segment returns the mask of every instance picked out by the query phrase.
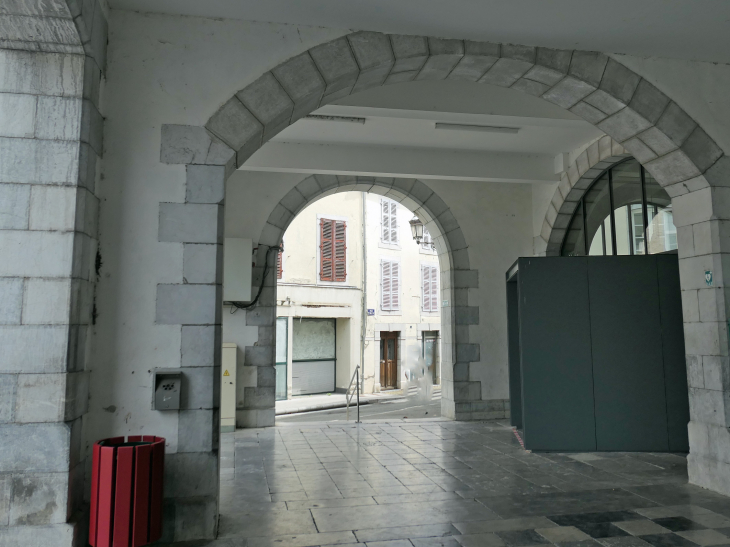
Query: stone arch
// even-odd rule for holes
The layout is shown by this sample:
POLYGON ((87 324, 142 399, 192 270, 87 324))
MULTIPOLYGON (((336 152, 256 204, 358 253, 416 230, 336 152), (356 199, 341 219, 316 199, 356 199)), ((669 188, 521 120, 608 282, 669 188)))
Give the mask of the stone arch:
POLYGON ((621 145, 608 136, 603 136, 586 148, 561 176, 560 182, 554 193, 544 219, 540 237, 545 256, 559 256, 562 242, 576 207, 582 196, 592 183, 603 171, 622 159, 630 156, 621 145))
MULTIPOLYGON (((268 247, 279 245, 286 229, 300 211, 317 200, 337 192, 360 191, 383 195, 399 202, 418 216, 432 235, 439 259, 442 299, 450 303, 442 308, 442 411, 446 416, 459 419, 470 419, 473 412, 486 412, 487 402, 481 403, 481 382, 469 380, 469 363, 479 359, 479 344, 471 340, 467 328, 455 335, 455 324, 463 326, 479 323, 478 308, 468 305, 468 288, 475 285, 479 271, 470 269, 467 241, 455 217, 446 203, 424 183, 417 179, 322 175, 318 174, 307 177, 290 190, 274 207, 263 228, 258 243, 257 266, 263 264, 268 247)), ((266 409, 256 408, 269 393, 257 392, 251 388, 250 397, 245 396, 237 412, 237 422, 253 426, 273 422, 273 414, 266 409)), ((259 340, 269 340, 268 334, 275 326, 275 317, 262 318, 253 310, 251 324, 259 328, 259 340)), ((262 293, 260 305, 276 309, 276 281, 273 271, 265 283, 273 289, 262 293)), ((243 355, 259 355, 265 363, 275 349, 260 345, 246 348, 243 355)), ((254 284, 260 283, 263 268, 259 267, 254 276, 254 284)), ((271 409, 274 403, 273 397, 270 402, 271 409)))
MULTIPOLYGON (((680 266, 684 272, 715 268, 715 278, 723 279, 721 254, 723 243, 711 235, 720 219, 730 219, 725 197, 717 197, 730 176, 730 161, 711 137, 667 95, 624 65, 602 53, 427 37, 356 32, 312 48, 279 64, 233 95, 201 126, 163 125, 160 161, 171 164, 187 164, 187 183, 185 203, 161 203, 158 241, 222 247, 222 200, 225 180, 273 135, 323 105, 373 86, 417 80, 449 79, 507 87, 542 98, 585 119, 613 139, 610 155, 630 153, 648 170, 673 200, 680 244, 680 266)), ((220 276, 208 273, 193 284, 158 284, 156 323, 182 325, 181 360, 190 381, 204 387, 196 392, 195 406, 189 405, 179 415, 178 434, 185 444, 182 455, 170 455, 170 467, 184 473, 216 469, 217 402, 215 392, 220 334, 220 276)), ((683 302, 698 301, 698 292, 705 290, 706 323, 699 320, 699 312, 687 316, 684 325, 690 375, 691 405, 689 475, 693 483, 730 492, 725 478, 730 470, 730 460, 719 444, 730 442, 730 410, 722 387, 707 388, 701 380, 693 386, 694 376, 702 379, 702 366, 716 370, 727 354, 718 340, 726 340, 724 283, 716 294, 689 275, 682 275, 683 302)), ((454 305, 466 307, 463 325, 456 316, 453 340, 457 364, 452 368, 456 419, 480 419, 495 415, 489 401, 481 401, 469 381, 469 362, 479 361, 479 345, 467 342, 468 325, 478 314, 478 308, 469 305, 469 287, 478 287, 477 273, 454 263, 452 270, 455 296, 454 305)), ((264 327, 250 358, 272 363, 273 333, 274 306, 261 306, 247 313, 247 324, 264 327)), ((214 534, 217 487, 205 492, 179 492, 180 503, 208 516, 203 534, 214 534)), ((273 410, 253 405, 247 425, 273 425, 273 410)))

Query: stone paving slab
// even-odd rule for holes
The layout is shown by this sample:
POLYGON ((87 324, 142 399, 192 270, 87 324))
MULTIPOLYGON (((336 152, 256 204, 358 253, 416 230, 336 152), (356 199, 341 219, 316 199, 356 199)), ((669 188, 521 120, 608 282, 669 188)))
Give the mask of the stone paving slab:
POLYGON ((687 484, 685 457, 675 454, 624 453, 544 454, 524 452, 506 421, 458 422, 439 420, 401 420, 352 424, 311 422, 261 429, 248 429, 221 436, 221 454, 226 457, 221 480, 219 540, 188 544, 192 547, 313 547, 329 545, 376 547, 527 547, 539 545, 565 547, 711 547, 730 544, 730 498, 687 484))

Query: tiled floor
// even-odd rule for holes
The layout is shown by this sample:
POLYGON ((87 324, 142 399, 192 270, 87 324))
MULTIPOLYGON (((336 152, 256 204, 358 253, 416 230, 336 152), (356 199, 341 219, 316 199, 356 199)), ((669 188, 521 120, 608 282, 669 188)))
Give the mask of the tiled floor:
POLYGON ((369 547, 520 547, 553 543, 561 547, 682 547, 730 545, 730 499, 687 484, 685 459, 680 455, 640 453, 536 454, 523 452, 510 428, 503 422, 471 423, 438 420, 391 423, 339 424, 298 424, 258 430, 241 430, 225 436, 222 442, 221 514, 219 539, 208 544, 212 547, 299 547, 339 544, 365 544, 369 547))

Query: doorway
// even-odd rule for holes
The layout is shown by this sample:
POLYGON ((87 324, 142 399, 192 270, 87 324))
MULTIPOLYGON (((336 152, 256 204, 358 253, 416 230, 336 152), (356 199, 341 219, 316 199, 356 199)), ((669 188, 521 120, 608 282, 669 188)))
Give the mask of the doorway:
POLYGON ((380 350, 380 379, 381 389, 393 389, 397 388, 397 363, 398 341, 399 331, 389 332, 381 331, 380 350))

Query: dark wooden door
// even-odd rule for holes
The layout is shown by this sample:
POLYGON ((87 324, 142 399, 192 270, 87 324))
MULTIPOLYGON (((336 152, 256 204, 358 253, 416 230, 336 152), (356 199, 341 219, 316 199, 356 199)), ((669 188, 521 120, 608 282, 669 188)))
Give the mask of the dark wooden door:
POLYGON ((381 332, 380 349, 380 383, 382 389, 392 389, 397 387, 397 362, 398 332, 381 332))

